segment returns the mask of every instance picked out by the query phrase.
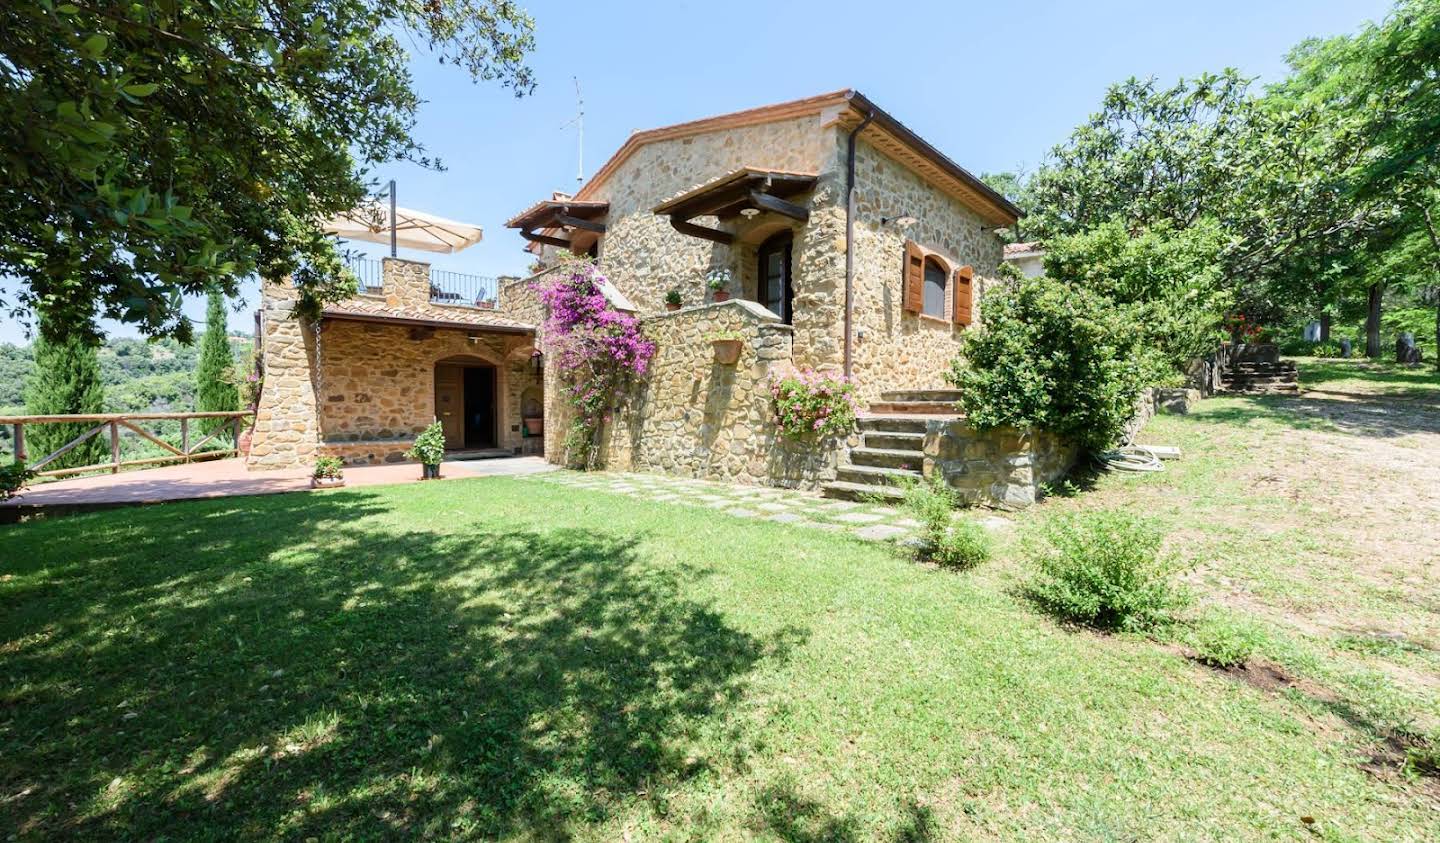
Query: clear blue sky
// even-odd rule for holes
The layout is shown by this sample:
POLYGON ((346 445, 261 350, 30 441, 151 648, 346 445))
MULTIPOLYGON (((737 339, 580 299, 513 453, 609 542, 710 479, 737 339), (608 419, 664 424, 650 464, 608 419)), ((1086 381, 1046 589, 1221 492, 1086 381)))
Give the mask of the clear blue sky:
MULTIPOLYGON (((854 86, 974 173, 1034 166, 1096 107, 1107 85, 1131 75, 1169 80, 1232 66, 1267 81, 1283 75, 1286 50, 1305 37, 1346 33, 1389 10, 1388 0, 1267 0, 1039 2, 1008 3, 932 0, 902 2, 787 2, 755 0, 585 3, 536 0, 524 4, 536 21, 537 48, 530 61, 539 84, 533 95, 519 99, 492 84, 472 84, 463 73, 421 54, 414 58, 415 81, 425 102, 416 134, 449 168, 440 174, 398 164, 377 175, 399 180, 399 204, 484 226, 485 241, 460 254, 429 257, 437 268, 488 275, 521 274, 529 261, 518 234, 502 227, 505 219, 556 189, 574 190, 577 160, 574 128, 561 130, 577 110, 572 77, 579 76, 585 102, 585 173, 588 177, 624 140, 629 132, 854 86)), ((248 330, 257 293, 250 284, 244 314, 231 315, 231 327, 248 330)), ((0 316, 0 341, 23 341, 22 325, 0 316)), ((203 302, 189 302, 187 313, 203 319, 203 302)), ((112 332, 134 335, 126 326, 106 325, 112 332)))

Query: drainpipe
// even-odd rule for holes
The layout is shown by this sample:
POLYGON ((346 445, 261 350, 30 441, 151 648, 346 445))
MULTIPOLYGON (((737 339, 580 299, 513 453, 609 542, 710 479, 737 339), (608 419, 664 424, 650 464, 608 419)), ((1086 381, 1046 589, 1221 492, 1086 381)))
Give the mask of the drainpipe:
POLYGON ((844 317, 843 321, 844 339, 844 376, 849 379, 852 373, 852 323, 854 266, 855 166, 857 139, 860 132, 864 130, 876 117, 873 108, 860 123, 849 133, 847 143, 846 218, 846 255, 845 259, 846 273, 844 296, 844 317))

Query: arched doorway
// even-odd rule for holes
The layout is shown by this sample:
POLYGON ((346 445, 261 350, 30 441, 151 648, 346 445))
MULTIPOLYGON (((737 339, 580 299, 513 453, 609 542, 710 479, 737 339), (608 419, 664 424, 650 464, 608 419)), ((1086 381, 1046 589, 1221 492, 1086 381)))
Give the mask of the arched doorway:
POLYGON ((498 447, 498 432, 497 369, 492 363, 475 357, 452 357, 436 362, 434 372, 436 418, 440 420, 444 429, 447 449, 488 449, 498 447))

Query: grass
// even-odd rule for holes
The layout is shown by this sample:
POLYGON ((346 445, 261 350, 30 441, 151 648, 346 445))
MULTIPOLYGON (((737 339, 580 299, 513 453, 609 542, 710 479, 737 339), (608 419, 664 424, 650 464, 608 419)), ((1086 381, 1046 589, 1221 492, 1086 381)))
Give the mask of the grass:
POLYGON ((1146 436, 1185 447, 1188 456, 1159 477, 1102 477, 1087 491, 1025 512, 991 563, 963 575, 909 562, 893 550, 826 532, 531 480, 502 478, 175 504, 23 524, 0 530, 0 828, 20 839, 392 838, 897 840, 1000 839, 1424 839, 1434 835, 1437 799, 1418 779, 1374 770, 1374 745, 1396 725, 1433 716, 1435 697, 1402 677, 1434 662, 1427 627, 1439 605, 1428 583, 1361 579, 1350 571, 1364 548, 1302 478, 1257 482, 1280 468, 1289 436, 1360 436, 1292 426, 1293 409, 1269 399, 1217 399, 1189 418, 1158 418, 1146 436), (1266 692, 1194 663, 1153 637, 1099 635, 1054 624, 1022 596, 1021 535, 1074 508, 1138 506, 1169 529, 1172 547, 1195 568, 1190 587, 1252 635, 1255 649, 1298 678, 1292 687, 1266 692), (1368 632, 1323 623, 1332 614, 1360 619, 1368 632), (1371 634, 1409 618, 1406 636, 1371 634))

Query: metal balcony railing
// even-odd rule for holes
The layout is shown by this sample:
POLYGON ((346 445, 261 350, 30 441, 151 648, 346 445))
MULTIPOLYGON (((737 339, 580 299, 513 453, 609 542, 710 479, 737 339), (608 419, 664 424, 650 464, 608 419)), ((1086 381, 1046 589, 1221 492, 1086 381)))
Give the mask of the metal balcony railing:
POLYGON ((454 305, 489 309, 495 306, 498 285, 496 278, 431 269, 430 275, 430 302, 437 304, 454 305))
POLYGON ((364 295, 377 295, 383 293, 383 270, 381 261, 363 258, 352 258, 348 264, 348 268, 357 276, 357 293, 364 295))

